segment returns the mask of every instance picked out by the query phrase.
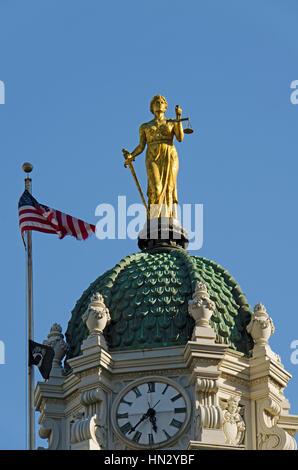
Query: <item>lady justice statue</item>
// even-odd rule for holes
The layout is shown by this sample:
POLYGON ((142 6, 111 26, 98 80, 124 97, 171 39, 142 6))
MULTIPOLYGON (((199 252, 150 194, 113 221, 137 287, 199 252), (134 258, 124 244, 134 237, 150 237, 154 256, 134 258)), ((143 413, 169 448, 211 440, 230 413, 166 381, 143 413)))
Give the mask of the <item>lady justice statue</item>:
POLYGON ((154 115, 154 119, 141 125, 139 130, 140 138, 139 145, 130 153, 127 149, 122 149, 125 160, 124 166, 129 166, 147 211, 147 222, 138 237, 138 246, 143 250, 159 250, 161 246, 166 250, 179 246, 186 249, 188 243, 188 235, 177 218, 177 208, 178 204, 177 193, 178 154, 174 145, 174 137, 181 143, 185 133, 194 132, 191 128, 183 129, 181 120, 190 122, 188 118, 181 119, 182 109, 177 105, 175 109, 176 113, 176 119, 166 119, 165 114, 168 105, 166 100, 162 95, 157 95, 152 98, 150 105, 150 110, 154 115), (147 144, 146 156, 147 186, 148 206, 145 200, 132 164, 136 156, 143 152, 147 144))
POLYGON ((127 166, 133 161, 137 155, 141 154, 147 145, 146 156, 148 211, 148 218, 163 217, 176 218, 177 214, 177 176, 179 164, 177 151, 173 143, 175 136, 179 142, 182 142, 184 135, 181 119, 182 110, 177 104, 176 109, 176 119, 167 119, 164 115, 167 109, 167 101, 162 95, 157 95, 152 98, 150 105, 150 110, 154 115, 154 119, 141 125, 139 129, 140 140, 138 146, 130 153, 125 149, 122 150, 126 161, 125 165, 127 166))

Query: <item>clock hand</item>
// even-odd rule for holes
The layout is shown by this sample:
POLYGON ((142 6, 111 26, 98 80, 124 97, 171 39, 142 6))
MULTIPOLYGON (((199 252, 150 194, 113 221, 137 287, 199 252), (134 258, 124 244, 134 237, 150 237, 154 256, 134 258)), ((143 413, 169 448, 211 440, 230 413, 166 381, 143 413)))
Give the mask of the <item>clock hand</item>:
POLYGON ((157 432, 156 419, 155 415, 153 415, 149 417, 149 419, 152 425, 152 427, 155 433, 157 432))
POLYGON ((143 415, 136 425, 134 427, 130 428, 129 432, 127 433, 129 434, 134 431, 135 431, 135 430, 139 424, 147 418, 149 417, 148 412, 147 410, 147 413, 143 414, 143 415))
POLYGON ((159 399, 158 402, 151 408, 154 409, 160 401, 159 399))
POLYGON ((150 421, 152 425, 154 432, 157 432, 156 419, 156 411, 154 409, 160 401, 159 399, 158 402, 151 408, 147 411, 149 418, 150 421))
POLYGON ((145 414, 143 414, 143 415, 136 425, 131 428, 130 429, 128 433, 129 434, 135 430, 139 424, 149 417, 150 421, 151 422, 152 422, 154 431, 156 432, 157 428, 156 427, 155 421, 156 422, 155 414, 155 410, 154 409, 160 401, 159 399, 158 402, 151 408, 150 406, 149 408, 145 414), (154 420, 154 424, 152 421, 152 420, 154 420))

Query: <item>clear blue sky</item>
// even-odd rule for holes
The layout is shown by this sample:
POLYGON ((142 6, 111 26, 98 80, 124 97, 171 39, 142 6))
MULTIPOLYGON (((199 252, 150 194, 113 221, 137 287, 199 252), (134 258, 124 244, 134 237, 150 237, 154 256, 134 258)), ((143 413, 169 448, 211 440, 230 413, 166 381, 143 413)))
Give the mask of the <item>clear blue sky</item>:
MULTIPOLYGON (((2 249, 0 340, 5 343, 6 365, 0 365, 1 400, 0 449, 21 449, 26 447, 25 432, 25 254, 18 228, 17 203, 24 187, 22 162, 33 162, 33 194, 40 202, 96 224, 95 207, 102 202, 116 204, 118 195, 127 195, 128 203, 140 202, 129 171, 123 167, 122 146, 132 150, 138 142, 138 126, 151 118, 149 103, 153 95, 161 92, 168 100, 168 116, 173 117, 175 105, 179 103, 185 115, 189 116, 196 132, 177 145, 180 161, 178 192, 180 203, 204 203, 204 246, 196 254, 213 260, 225 267, 238 281, 252 307, 259 301, 265 304, 277 328, 269 343, 293 377, 285 393, 292 405, 291 412, 298 414, 298 366, 291 363, 290 343, 298 337, 297 294, 297 142, 298 107, 290 102, 290 83, 298 78, 298 4, 296 0, 187 0, 116 1, 80 0, 0 0, 0 78, 6 85, 6 104, 0 106, 0 134, 2 213, 1 245, 2 249)), ((33 237, 35 341, 43 342, 53 322, 58 322, 66 330, 71 311, 77 300, 93 280, 128 254, 139 251, 134 240, 99 240, 95 237, 83 243, 69 237, 61 241, 55 236, 35 232, 33 237)), ((144 189, 146 180, 144 157, 140 156, 135 166, 144 189)), ((41 379, 37 368, 34 377, 41 379)), ((38 445, 47 445, 40 438, 38 445)))

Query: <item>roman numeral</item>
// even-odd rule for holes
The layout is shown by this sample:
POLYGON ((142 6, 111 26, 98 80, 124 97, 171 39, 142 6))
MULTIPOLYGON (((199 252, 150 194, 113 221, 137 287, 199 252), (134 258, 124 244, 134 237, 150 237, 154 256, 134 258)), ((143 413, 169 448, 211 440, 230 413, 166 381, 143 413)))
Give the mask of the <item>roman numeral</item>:
POLYGON ((116 417, 118 418, 116 419, 123 419, 128 418, 128 413, 117 413, 116 417))
POLYGON ((137 387, 136 387, 131 390, 135 393, 136 397, 140 397, 142 395, 140 391, 137 387))
POLYGON ((164 428, 163 431, 167 439, 171 438, 171 437, 164 428))
POLYGON ((176 408, 174 409, 174 413, 186 413, 186 407, 182 407, 180 408, 176 408))
POLYGON ((123 398, 122 397, 121 403, 124 403, 130 406, 132 405, 132 402, 127 401, 123 398))
POLYGON ((155 382, 148 382, 148 393, 151 393, 155 392, 155 382))
POLYGON ((180 429, 180 427, 181 427, 183 423, 181 421, 174 419, 173 419, 170 424, 172 426, 178 429, 180 429))
POLYGON ((154 441, 153 434, 148 434, 149 444, 149 445, 153 445, 154 443, 154 441))
POLYGON ((134 435, 132 440, 135 442, 139 442, 139 441, 141 437, 142 433, 138 431, 136 431, 136 433, 134 435))
POLYGON ((163 394, 165 394, 166 390, 168 389, 169 385, 167 384, 162 393, 163 394))
POLYGON ((182 394, 180 393, 175 396, 171 398, 172 403, 173 402, 177 400, 182 397, 182 394))
POLYGON ((120 427, 120 428, 122 432, 122 433, 126 434, 129 430, 130 432, 131 427, 132 427, 130 422, 127 422, 127 423, 120 427))

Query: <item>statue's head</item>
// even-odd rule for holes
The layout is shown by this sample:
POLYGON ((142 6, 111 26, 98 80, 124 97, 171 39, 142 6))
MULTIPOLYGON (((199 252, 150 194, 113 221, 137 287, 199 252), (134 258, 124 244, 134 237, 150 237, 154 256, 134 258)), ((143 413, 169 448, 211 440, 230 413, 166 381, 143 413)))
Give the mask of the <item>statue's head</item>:
POLYGON ((233 414, 237 412, 238 410, 240 398, 238 397, 232 397, 228 400, 227 407, 229 412, 233 414))
POLYGON ((167 108, 167 102, 165 98, 161 95, 155 95, 152 99, 150 103, 150 110, 153 115, 154 113, 154 105, 157 100, 159 100, 163 103, 165 107, 165 112, 167 108))

